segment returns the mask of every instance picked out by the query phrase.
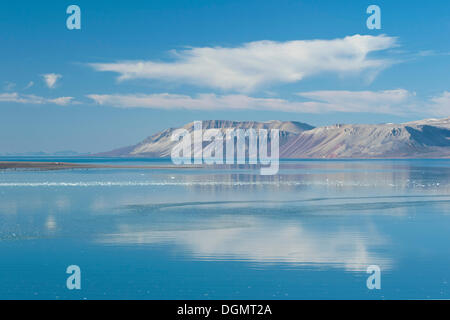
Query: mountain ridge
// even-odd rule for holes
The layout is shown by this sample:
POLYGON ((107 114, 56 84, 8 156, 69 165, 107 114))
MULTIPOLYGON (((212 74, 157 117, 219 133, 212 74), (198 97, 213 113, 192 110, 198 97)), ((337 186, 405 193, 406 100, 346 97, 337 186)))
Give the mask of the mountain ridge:
MULTIPOLYGON (((280 158, 294 159, 309 158, 409 158, 450 158, 450 117, 441 119, 427 119, 396 124, 392 123, 378 124, 340 124, 318 127, 314 127, 303 122, 273 120, 264 122, 250 121, 210 120, 202 121, 203 130, 213 128, 219 129, 224 133, 227 128, 256 129, 280 129, 280 158)), ((170 157, 171 149, 177 143, 170 140, 171 135, 177 128, 169 128, 152 135, 137 144, 97 154, 96 156, 135 157, 146 157, 165 158, 170 157)), ((193 132, 193 121, 181 127, 190 132, 193 132)))

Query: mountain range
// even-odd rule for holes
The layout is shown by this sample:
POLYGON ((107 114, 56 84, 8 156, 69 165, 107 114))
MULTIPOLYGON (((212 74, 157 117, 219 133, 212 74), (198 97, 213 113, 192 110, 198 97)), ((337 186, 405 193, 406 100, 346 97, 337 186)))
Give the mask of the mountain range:
MULTIPOLYGON (((301 158, 450 158, 450 118, 444 119, 429 119, 398 124, 389 123, 383 124, 341 124, 319 127, 314 127, 305 123, 293 121, 278 121, 274 120, 266 122, 218 120, 202 121, 203 130, 213 128, 220 129, 224 135, 226 129, 232 128, 251 129, 280 129, 280 158, 292 159, 301 158)), ((171 135, 177 128, 170 128, 153 135, 137 144, 98 154, 97 156, 132 157, 144 157, 165 158, 170 157, 171 151, 176 142, 171 141, 171 135)), ((182 127, 190 132, 195 128, 192 122, 182 127)))

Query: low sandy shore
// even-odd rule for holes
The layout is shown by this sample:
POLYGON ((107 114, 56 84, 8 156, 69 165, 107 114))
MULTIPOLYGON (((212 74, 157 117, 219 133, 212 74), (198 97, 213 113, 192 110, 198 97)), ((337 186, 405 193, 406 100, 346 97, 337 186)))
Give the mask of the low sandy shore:
POLYGON ((185 165, 181 166, 168 164, 169 165, 117 165, 95 164, 82 164, 78 163, 56 162, 43 162, 9 161, 0 161, 0 170, 13 169, 24 169, 47 170, 79 169, 102 168, 129 168, 152 169, 160 169, 191 168, 198 168, 202 166, 187 166, 185 165))

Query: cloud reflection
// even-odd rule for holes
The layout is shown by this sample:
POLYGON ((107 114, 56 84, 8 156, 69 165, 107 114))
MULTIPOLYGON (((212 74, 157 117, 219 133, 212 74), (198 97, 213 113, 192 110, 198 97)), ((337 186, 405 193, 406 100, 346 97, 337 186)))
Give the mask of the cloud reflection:
POLYGON ((319 229, 308 224, 290 220, 284 220, 278 221, 273 218, 266 218, 233 215, 232 219, 240 224, 231 222, 229 217, 215 217, 203 222, 196 227, 171 230, 159 230, 152 226, 146 227, 142 225, 125 223, 118 225, 117 232, 102 235, 97 238, 97 242, 114 245, 145 245, 172 244, 191 255, 194 259, 205 260, 236 260, 253 262, 258 264, 275 263, 285 263, 293 265, 317 265, 321 267, 331 267, 342 268, 348 271, 365 271, 369 264, 379 264, 383 270, 391 268, 392 260, 382 256, 373 250, 378 247, 387 243, 387 239, 377 233, 373 226, 366 230, 343 228, 328 225, 323 229, 319 229))

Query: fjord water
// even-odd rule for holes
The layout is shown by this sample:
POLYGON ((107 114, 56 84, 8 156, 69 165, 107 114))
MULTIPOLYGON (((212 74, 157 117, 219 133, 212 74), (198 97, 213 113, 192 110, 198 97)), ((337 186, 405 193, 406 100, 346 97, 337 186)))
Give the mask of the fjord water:
MULTIPOLYGON (((372 160, 328 161, 283 161, 277 176, 259 176, 259 170, 211 168, 193 169, 116 169, 112 168, 45 171, 0 171, 0 299, 11 299, 301 299, 305 298, 346 299, 450 298, 450 160, 372 160), (66 267, 77 264, 81 269, 81 290, 67 290, 66 285, 66 267), (381 290, 369 290, 366 285, 368 265, 378 265, 381 269, 381 290)), ((140 160, 140 164, 154 164, 152 160, 140 160)), ((121 159, 129 165, 134 161, 121 159)))

